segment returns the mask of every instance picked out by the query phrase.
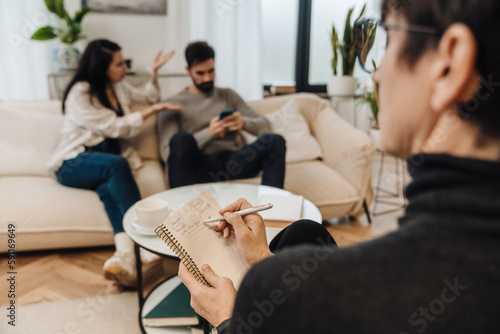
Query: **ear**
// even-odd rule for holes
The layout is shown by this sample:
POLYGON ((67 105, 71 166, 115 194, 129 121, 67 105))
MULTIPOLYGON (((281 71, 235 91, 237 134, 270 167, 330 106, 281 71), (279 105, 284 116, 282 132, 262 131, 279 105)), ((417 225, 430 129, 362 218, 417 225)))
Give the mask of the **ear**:
POLYGON ((190 75, 191 73, 190 74, 190 70, 189 66, 186 66, 185 68, 188 74, 190 75))
POLYGON ((437 52, 432 73, 434 78, 433 90, 431 98, 431 106, 434 111, 438 112, 442 112, 457 104, 465 101, 472 97, 477 90, 479 85, 479 77, 475 69, 475 65, 477 53, 477 47, 475 38, 471 30, 464 24, 458 23, 450 26, 446 31, 440 41, 437 52))

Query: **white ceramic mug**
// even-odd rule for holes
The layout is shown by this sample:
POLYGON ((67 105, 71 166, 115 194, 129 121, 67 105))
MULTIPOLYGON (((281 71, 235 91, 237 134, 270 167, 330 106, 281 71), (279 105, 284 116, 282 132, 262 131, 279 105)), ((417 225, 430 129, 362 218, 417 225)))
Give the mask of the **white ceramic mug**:
POLYGON ((170 212, 168 207, 168 203, 164 200, 153 198, 149 198, 138 201, 135 205, 135 209, 139 224, 144 230, 148 232, 152 232, 169 216, 170 212))

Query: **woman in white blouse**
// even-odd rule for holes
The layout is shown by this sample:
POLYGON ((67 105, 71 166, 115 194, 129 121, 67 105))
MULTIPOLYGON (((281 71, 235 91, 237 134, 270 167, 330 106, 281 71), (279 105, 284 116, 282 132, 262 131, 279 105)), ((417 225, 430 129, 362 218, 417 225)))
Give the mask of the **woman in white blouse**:
POLYGON ((133 286, 136 280, 135 259, 133 248, 133 243, 123 230, 122 221, 124 213, 141 197, 131 170, 141 167, 141 160, 127 139, 136 136, 141 130, 144 120, 161 110, 181 110, 181 106, 175 103, 156 103, 141 111, 130 112, 129 108, 132 103, 139 102, 155 103, 159 98, 159 88, 157 80, 157 72, 173 55, 173 51, 164 55, 160 52, 154 61, 151 78, 144 90, 137 89, 123 81, 126 74, 126 65, 120 48, 117 44, 107 40, 96 40, 89 43, 81 58, 80 63, 75 75, 66 89, 63 100, 63 112, 65 116, 59 145, 49 163, 49 168, 54 171, 58 181, 62 184, 71 187, 95 190, 102 201, 114 230, 116 253, 104 263, 104 274, 107 279, 115 280, 126 286, 133 286))

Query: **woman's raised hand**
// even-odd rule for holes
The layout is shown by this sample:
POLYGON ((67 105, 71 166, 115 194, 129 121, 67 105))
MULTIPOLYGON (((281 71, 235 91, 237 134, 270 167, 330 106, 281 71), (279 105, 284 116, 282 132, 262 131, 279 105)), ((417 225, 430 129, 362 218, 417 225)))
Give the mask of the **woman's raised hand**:
POLYGON ((171 51, 164 54, 163 53, 161 49, 155 58, 153 64, 153 71, 156 72, 164 65, 174 56, 175 52, 174 50, 171 51))

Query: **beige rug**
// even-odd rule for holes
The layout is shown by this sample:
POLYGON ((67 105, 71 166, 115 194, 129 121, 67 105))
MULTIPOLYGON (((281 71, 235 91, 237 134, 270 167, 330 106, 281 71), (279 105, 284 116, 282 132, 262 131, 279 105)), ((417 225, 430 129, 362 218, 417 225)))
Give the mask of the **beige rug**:
POLYGON ((36 304, 18 307, 15 327, 8 325, 4 307, 0 323, 0 333, 11 334, 79 334, 140 333, 138 321, 138 298, 136 292, 124 292, 117 295, 106 295, 68 301, 36 304))

